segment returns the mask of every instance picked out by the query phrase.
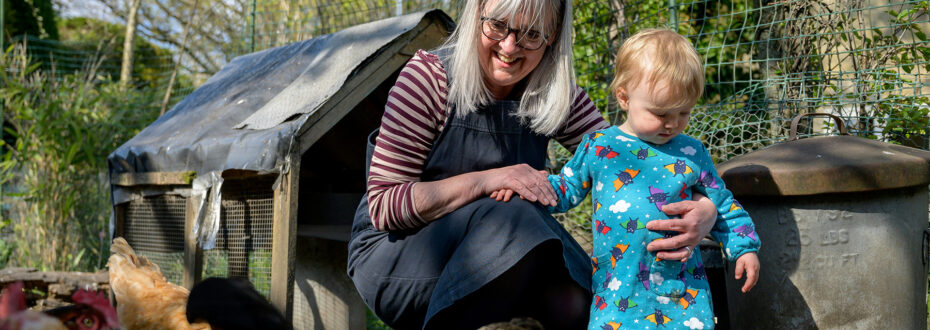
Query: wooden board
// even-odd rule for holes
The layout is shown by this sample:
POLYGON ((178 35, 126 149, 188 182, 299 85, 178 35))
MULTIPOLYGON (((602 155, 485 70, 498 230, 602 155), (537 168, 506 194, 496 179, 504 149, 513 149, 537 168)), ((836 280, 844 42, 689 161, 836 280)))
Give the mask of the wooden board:
POLYGON ((117 174, 111 177, 111 184, 121 186, 152 185, 190 185, 197 174, 193 171, 187 171, 183 172, 156 172, 134 173, 125 173, 117 174))
POLYGON ((200 282, 202 275, 203 260, 202 258, 203 252, 195 238, 191 237, 193 227, 197 217, 197 212, 196 208, 197 204, 196 198, 188 197, 186 205, 184 240, 184 253, 183 286, 190 290, 194 284, 200 282))
POLYGON ((300 157, 292 154, 287 156, 291 162, 288 172, 283 174, 274 190, 273 213, 271 278, 270 297, 272 304, 282 312, 288 320, 292 320, 293 312, 293 284, 294 279, 298 200, 300 157))
POLYGON ((71 272, 40 272, 32 268, 5 268, 0 271, 0 287, 4 287, 9 284, 17 281, 30 282, 40 282, 48 284, 52 284, 59 283, 71 285, 75 287, 96 287, 100 285, 109 283, 108 272, 102 271, 95 273, 71 272))

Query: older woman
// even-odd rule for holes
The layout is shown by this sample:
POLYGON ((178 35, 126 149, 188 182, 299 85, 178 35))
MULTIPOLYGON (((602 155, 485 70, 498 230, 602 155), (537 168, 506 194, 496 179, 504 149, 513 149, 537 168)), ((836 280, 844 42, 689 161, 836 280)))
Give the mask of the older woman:
MULTIPOLYGON (((548 328, 586 328, 592 266, 585 252, 542 206, 556 203, 544 171, 548 141, 552 138, 573 151, 584 134, 609 126, 584 91, 575 84, 571 51, 571 0, 468 0, 457 28, 444 46, 434 52, 419 51, 406 65, 390 93, 375 144, 368 177, 368 194, 357 210, 351 242, 348 271, 366 304, 387 324, 396 328, 473 329, 489 323, 522 316, 534 317, 548 328), (501 203, 487 197, 494 191, 512 191, 522 197, 501 203)), ((709 230, 716 215, 713 204, 700 195, 697 201, 688 201, 666 206, 666 214, 683 214, 683 219, 649 222, 648 229, 677 231, 683 234, 649 245, 663 259, 681 259, 690 255, 690 251, 709 230)))

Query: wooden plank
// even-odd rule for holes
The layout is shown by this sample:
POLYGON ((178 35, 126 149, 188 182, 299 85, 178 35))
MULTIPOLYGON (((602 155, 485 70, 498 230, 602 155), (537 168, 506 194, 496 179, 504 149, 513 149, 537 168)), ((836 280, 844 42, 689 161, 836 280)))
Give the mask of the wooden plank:
POLYGON ((100 271, 95 273, 75 272, 40 272, 33 268, 18 268, 14 267, 0 270, 0 286, 5 286, 8 284, 19 281, 28 282, 39 282, 47 284, 45 285, 59 283, 66 284, 75 287, 92 287, 109 283, 108 273, 105 271, 100 271))
POLYGON ((350 238, 351 230, 352 225, 298 225, 297 234, 299 237, 316 238, 321 238, 335 241, 348 242, 350 238))
POLYGON ((249 179, 258 176, 258 172, 256 171, 235 169, 227 169, 222 172, 222 176, 224 180, 249 179))
POLYGON ((196 207, 198 203, 195 198, 188 197, 186 205, 184 240, 184 254, 183 285, 185 288, 190 289, 201 280, 203 263, 202 254, 202 250, 196 240, 197 239, 190 237, 197 217, 197 212, 196 207))
POLYGON ((117 174, 112 177, 111 184, 121 186, 152 185, 190 185, 196 175, 196 171, 187 171, 183 172, 156 172, 134 173, 125 173, 117 174))
POLYGON ((117 237, 123 237, 125 233, 125 229, 126 211, 128 207, 128 203, 122 203, 113 206, 114 218, 115 223, 113 237, 110 239, 117 237))
POLYGON ((287 156, 291 162, 288 173, 283 173, 280 181, 274 190, 273 213, 271 278, 270 297, 272 304, 282 312, 288 320, 293 320, 293 288, 296 259, 296 243, 298 200, 300 157, 294 153, 287 156))

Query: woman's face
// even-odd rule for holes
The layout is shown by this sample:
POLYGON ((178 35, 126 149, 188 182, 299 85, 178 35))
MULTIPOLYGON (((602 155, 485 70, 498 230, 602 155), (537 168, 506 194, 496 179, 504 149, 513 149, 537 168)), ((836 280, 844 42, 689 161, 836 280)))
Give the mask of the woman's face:
MULTIPOLYGON (((552 41, 547 41, 545 45, 535 50, 527 50, 517 45, 519 36, 514 32, 509 33, 503 40, 498 41, 488 38, 483 32, 479 34, 480 42, 478 48, 479 60, 484 76, 485 83, 493 95, 495 99, 505 99, 510 93, 515 85, 532 72, 540 62, 544 53, 552 41)), ((525 30, 534 30, 534 28, 523 24, 523 17, 517 15, 513 21, 507 21, 506 18, 500 20, 507 24, 511 29, 525 30)), ((489 0, 484 6, 481 16, 487 16, 487 8, 493 8, 498 0, 489 0)), ((485 29, 483 21, 478 28, 485 29)), ((549 40, 555 38, 550 36, 549 40)))

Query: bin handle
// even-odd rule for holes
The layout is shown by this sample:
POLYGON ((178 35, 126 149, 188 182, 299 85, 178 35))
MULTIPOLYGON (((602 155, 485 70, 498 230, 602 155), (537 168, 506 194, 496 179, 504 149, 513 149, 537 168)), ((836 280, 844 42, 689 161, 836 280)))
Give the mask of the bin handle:
POLYGON ((930 258, 930 228, 925 228, 922 243, 922 249, 921 253, 923 265, 926 266, 928 261, 930 258))
POLYGON ((788 141, 793 141, 798 139, 797 132, 797 126, 802 118, 810 116, 826 116, 830 117, 837 123, 837 127, 840 135, 848 135, 845 124, 844 120, 839 117, 832 114, 826 113, 807 113, 798 115, 793 118, 790 126, 789 137, 788 141))

